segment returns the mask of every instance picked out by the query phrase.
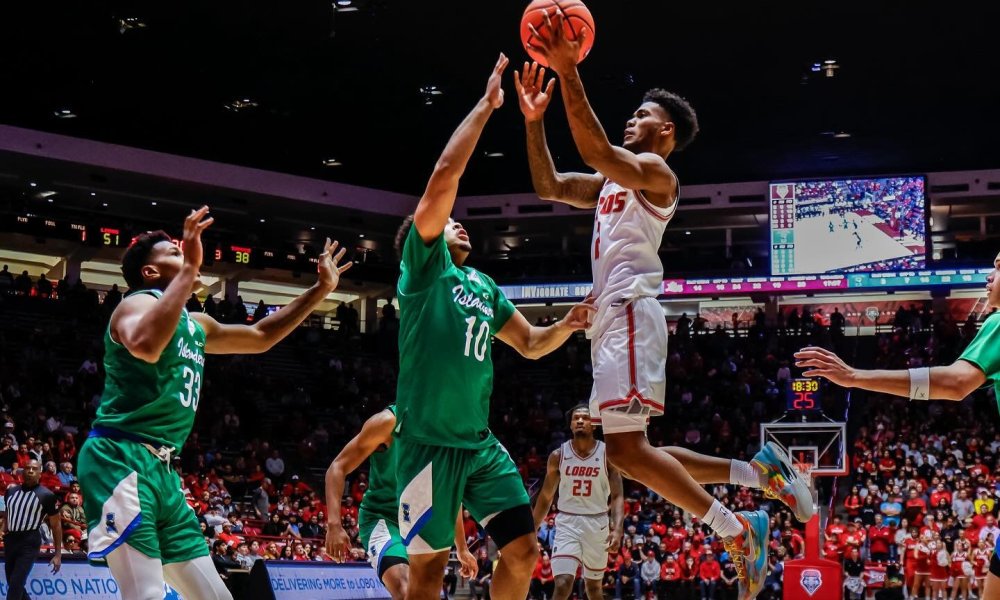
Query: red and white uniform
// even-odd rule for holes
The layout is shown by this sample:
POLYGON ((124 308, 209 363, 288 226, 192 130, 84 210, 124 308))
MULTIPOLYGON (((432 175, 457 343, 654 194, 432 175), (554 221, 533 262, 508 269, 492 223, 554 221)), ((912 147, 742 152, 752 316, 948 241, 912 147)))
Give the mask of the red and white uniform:
POLYGON ((930 575, 931 570, 930 567, 930 549, 922 543, 918 543, 914 548, 913 552, 914 560, 914 573, 917 575, 930 575))
POLYGON ((584 577, 588 579, 602 579, 609 558, 606 549, 609 532, 609 518, 608 514, 610 487, 604 442, 598 441, 591 455, 579 456, 569 440, 561 446, 560 478, 558 495, 555 538, 553 543, 551 564, 555 575, 576 575, 579 566, 583 565, 584 577))
POLYGON ((600 193, 596 210, 591 250, 594 298, 597 312, 587 334, 592 340, 592 357, 594 382, 590 405, 591 416, 609 433, 645 430, 649 417, 662 414, 665 394, 665 363, 667 352, 667 330, 663 310, 655 298, 662 293, 663 269, 658 253, 666 227, 676 211, 676 200, 668 210, 655 206, 638 190, 629 190, 607 179, 600 193))
POLYGON ((929 561, 930 565, 930 581, 948 581, 950 574, 950 563, 947 553, 944 549, 942 544, 938 543, 930 547, 929 561))
POLYGON ((956 550, 951 555, 951 562, 950 575, 955 578, 966 577, 963 567, 964 562, 969 559, 968 552, 956 550))
POLYGON ((989 566, 991 557, 991 551, 987 549, 976 549, 973 553, 973 561, 975 576, 978 579, 985 578, 989 570, 989 566))

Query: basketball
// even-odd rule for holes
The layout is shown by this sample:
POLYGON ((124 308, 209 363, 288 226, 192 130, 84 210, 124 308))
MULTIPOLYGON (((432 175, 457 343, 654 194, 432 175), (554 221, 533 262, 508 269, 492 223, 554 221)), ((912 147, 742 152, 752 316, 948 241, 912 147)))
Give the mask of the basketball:
POLYGON ((578 35, 584 30, 588 30, 581 46, 577 62, 584 60, 593 46, 595 35, 594 20, 589 10, 583 2, 578 0, 533 0, 524 11, 520 27, 521 40, 527 52, 533 60, 544 66, 548 67, 547 61, 540 54, 529 48, 528 44, 533 43, 534 36, 529 28, 529 23, 542 36, 548 35, 548 28, 545 23, 545 15, 547 10, 550 18, 557 10, 561 10, 564 16, 563 27, 567 39, 576 40, 578 35))

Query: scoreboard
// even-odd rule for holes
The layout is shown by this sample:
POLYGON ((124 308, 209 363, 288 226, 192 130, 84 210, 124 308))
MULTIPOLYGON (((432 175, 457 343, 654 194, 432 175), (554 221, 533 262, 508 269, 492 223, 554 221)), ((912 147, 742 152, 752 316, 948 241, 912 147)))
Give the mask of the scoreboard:
POLYGON ((821 394, 821 388, 819 380, 807 378, 795 378, 788 382, 786 410, 791 411, 809 412, 822 411, 821 394))
MULTIPOLYGON (((85 244, 93 247, 128 248, 134 240, 144 229, 133 231, 119 225, 110 223, 90 223, 64 218, 54 218, 32 214, 0 217, 0 229, 47 239, 60 239, 85 244)), ((296 249, 260 248, 246 239, 225 239, 203 239, 206 264, 210 265, 215 262, 238 265, 256 269, 273 268, 304 272, 315 270, 317 259, 315 254, 301 253, 296 249)), ((181 245, 181 240, 173 238, 174 244, 181 245)))

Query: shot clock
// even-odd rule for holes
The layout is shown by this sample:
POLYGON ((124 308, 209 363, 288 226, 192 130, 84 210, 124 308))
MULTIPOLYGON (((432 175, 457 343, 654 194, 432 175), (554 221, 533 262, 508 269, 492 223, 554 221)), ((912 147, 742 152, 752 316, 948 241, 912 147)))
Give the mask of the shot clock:
POLYGON ((793 411, 808 412, 815 411, 822 411, 821 394, 821 388, 819 380, 806 378, 795 378, 788 382, 787 400, 786 411, 793 411))

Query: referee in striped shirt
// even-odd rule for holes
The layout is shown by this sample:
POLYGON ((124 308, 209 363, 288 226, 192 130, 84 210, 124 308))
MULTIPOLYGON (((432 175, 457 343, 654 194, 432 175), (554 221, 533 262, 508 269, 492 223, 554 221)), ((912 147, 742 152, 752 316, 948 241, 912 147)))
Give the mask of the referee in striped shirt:
POLYGON ((56 507, 56 498, 52 491, 40 485, 40 462, 32 460, 23 469, 24 485, 10 487, 4 495, 5 512, 0 513, 3 521, 2 529, 5 554, 5 571, 8 587, 8 600, 30 600, 25 587, 31 570, 39 554, 41 543, 40 528, 44 518, 48 517, 53 536, 55 553, 51 561, 52 573, 57 573, 61 566, 61 549, 62 533, 61 520, 56 507))

